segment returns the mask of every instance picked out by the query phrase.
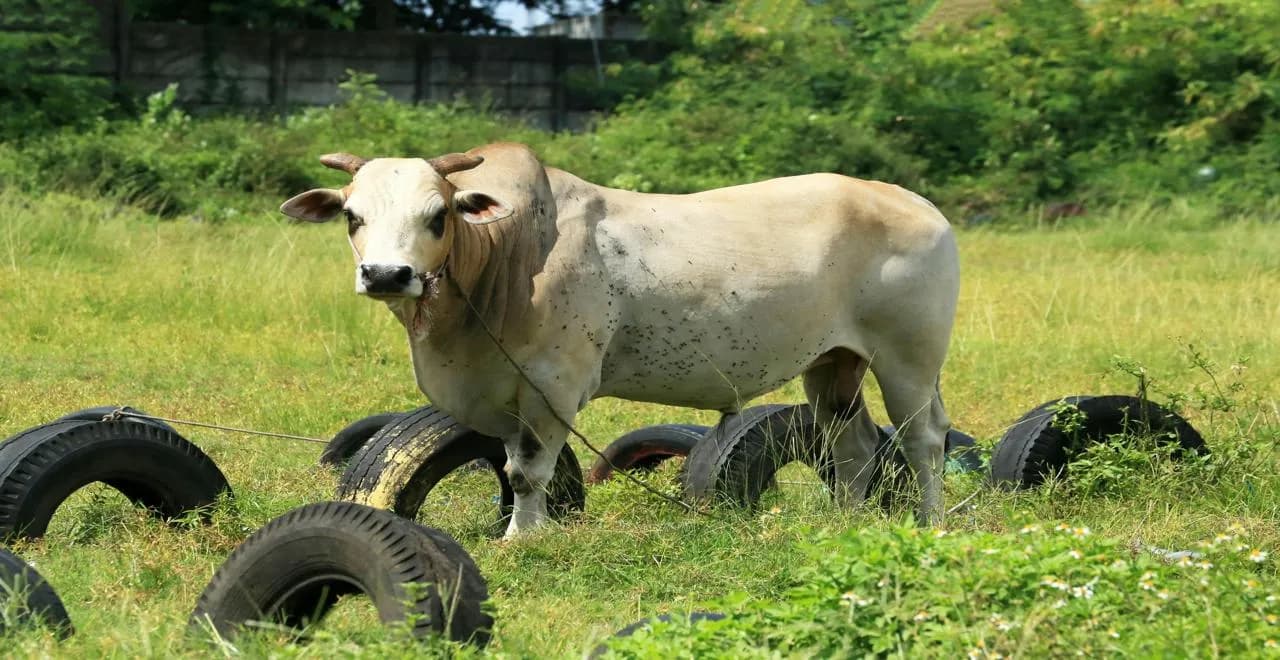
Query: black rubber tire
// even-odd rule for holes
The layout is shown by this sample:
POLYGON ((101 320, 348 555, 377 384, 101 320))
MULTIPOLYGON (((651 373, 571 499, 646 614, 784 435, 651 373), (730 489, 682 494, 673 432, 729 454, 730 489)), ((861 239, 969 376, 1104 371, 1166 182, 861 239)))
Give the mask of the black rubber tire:
POLYGON ((350 424, 336 433, 325 448, 318 460, 320 465, 338 468, 345 467, 358 450, 380 430, 405 413, 383 413, 365 417, 350 424))
POLYGON ((231 492, 227 480, 209 457, 175 432, 149 424, 118 422, 63 421, 29 429, 0 445, 0 539, 43 537, 54 512, 69 495, 89 483, 102 482, 114 488, 136 504, 142 505, 164 519, 176 518, 194 510, 205 513, 223 492, 231 492))
POLYGON ((995 448, 991 462, 991 478, 995 484, 1020 488, 1033 487, 1042 483, 1048 475, 1064 475, 1068 464, 1089 444, 1104 441, 1107 437, 1128 432, 1143 435, 1167 435, 1169 442, 1176 442, 1181 446, 1175 457, 1184 451, 1202 454, 1208 451, 1203 438, 1185 419, 1157 404, 1133 396, 1106 395, 1102 396, 1072 396, 1047 402, 1038 406, 1024 415, 1008 429, 995 448), (1075 406, 1083 416, 1078 432, 1067 433, 1056 425, 1056 410, 1063 406, 1075 406))
MULTIPOLYGON (((505 473, 506 453, 501 439, 483 435, 460 425, 448 414, 432 406, 426 406, 400 417, 377 433, 354 456, 339 482, 337 498, 389 510, 409 518, 416 517, 430 491, 450 473, 478 459, 486 459, 500 484, 499 526, 494 529, 499 533, 514 508, 514 492, 505 473)), ((585 509, 585 494, 581 468, 567 442, 557 457, 556 469, 547 497, 548 513, 554 519, 585 509)))
POLYGON ((710 430, 707 426, 680 424, 665 424, 644 427, 621 436, 602 450, 603 457, 597 458, 588 474, 587 483, 595 484, 609 480, 617 470, 652 471, 663 462, 674 457, 687 457, 697 443, 710 430))
POLYGON ((366 593, 384 623, 398 622, 414 615, 413 634, 419 637, 440 633, 452 640, 483 645, 488 642, 493 620, 481 607, 488 597, 486 582, 465 550, 447 535, 382 510, 349 502, 323 502, 300 507, 274 519, 243 542, 217 571, 201 595, 190 618, 192 627, 212 626, 226 639, 254 621, 267 621, 298 629, 322 618, 343 594, 366 593), (409 583, 425 585, 425 589, 405 589, 409 583))
MULTIPOLYGON (((97 406, 76 411, 58 418, 53 422, 70 421, 102 421, 104 417, 118 410, 126 412, 146 415, 146 412, 127 406, 97 406)), ((147 419, 122 415, 117 421, 148 424, 177 434, 176 429, 165 422, 158 420, 147 419)))
POLYGON ((782 405, 774 404, 749 408, 738 414, 726 415, 695 446, 685 461, 681 475, 685 496, 693 500, 716 500, 744 507, 755 507, 762 493, 773 481, 774 475, 782 466, 798 460, 812 466, 830 489, 835 487, 834 467, 825 449, 808 405, 782 405))
MULTIPOLYGON (((16 607, 16 623, 21 626, 42 625, 55 630, 59 638, 65 638, 74 632, 74 628, 62 602, 50 584, 33 568, 20 558, 0 547, 0 601, 7 601, 15 594, 26 595, 16 607)), ((5 620, 0 617, 0 638, 5 635, 5 620)))
MULTIPOLYGON (((657 622, 669 622, 678 617, 669 613, 651 617, 647 617, 626 626, 620 629, 611 636, 615 639, 629 637, 638 631, 657 622)), ((695 611, 688 614, 687 619, 690 623, 697 623, 701 621, 717 621, 727 618, 725 614, 714 612, 695 611)), ((604 642, 594 648, 588 657, 592 659, 601 657, 608 652, 608 642, 604 642)), ((684 615, 678 618, 685 619, 684 615)))

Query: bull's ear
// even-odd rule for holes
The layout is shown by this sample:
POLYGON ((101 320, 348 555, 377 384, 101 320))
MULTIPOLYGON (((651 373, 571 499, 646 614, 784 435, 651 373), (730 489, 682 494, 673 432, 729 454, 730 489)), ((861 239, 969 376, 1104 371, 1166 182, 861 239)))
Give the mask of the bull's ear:
POLYGON ((514 210, 511 206, 502 201, 481 192, 473 190, 457 191, 454 196, 455 207, 462 216, 464 220, 472 224, 485 224, 497 221, 510 216, 514 210))
POLYGON ((334 218, 341 213, 344 201, 342 193, 338 190, 326 189, 314 189, 298 195, 281 204, 280 211, 284 214, 296 219, 311 222, 325 222, 334 218))

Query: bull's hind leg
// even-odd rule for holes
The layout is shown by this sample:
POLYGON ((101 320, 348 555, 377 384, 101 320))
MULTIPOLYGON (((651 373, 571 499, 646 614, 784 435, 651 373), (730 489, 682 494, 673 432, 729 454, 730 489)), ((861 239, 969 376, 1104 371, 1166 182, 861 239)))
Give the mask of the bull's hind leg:
POLYGON ((943 480, 945 436, 951 425, 942 403, 938 382, 941 359, 934 362, 920 360, 918 353, 912 356, 916 359, 902 359, 892 354, 880 353, 871 367, 883 394, 888 415, 897 429, 896 433, 911 469, 915 474, 921 493, 919 516, 922 523, 936 526, 943 522, 943 480))
POLYGON ((831 443, 831 456, 835 466, 837 492, 833 494, 838 502, 854 505, 859 504, 865 499, 874 472, 879 434, 866 408, 862 392, 862 383, 867 371, 868 361, 848 349, 836 348, 825 354, 818 365, 810 368, 804 374, 804 389, 824 440, 831 443))

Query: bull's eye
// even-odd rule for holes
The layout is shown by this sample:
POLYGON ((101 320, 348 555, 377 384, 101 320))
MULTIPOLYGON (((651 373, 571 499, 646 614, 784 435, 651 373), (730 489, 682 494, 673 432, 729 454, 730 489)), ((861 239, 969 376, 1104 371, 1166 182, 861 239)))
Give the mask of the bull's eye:
POLYGON ((344 209, 344 214, 347 220, 349 233, 354 233, 359 227, 364 225, 364 221, 357 216, 349 209, 344 209))
POLYGON ((442 236, 444 228, 444 224, 447 212, 447 207, 443 207, 433 215, 427 224, 427 228, 438 238, 442 236))

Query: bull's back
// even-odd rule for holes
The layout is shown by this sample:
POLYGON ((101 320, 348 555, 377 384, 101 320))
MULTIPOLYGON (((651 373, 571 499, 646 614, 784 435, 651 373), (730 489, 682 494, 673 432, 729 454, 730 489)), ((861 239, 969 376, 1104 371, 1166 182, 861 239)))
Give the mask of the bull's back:
MULTIPOLYGON (((927 203, 896 187, 827 174, 793 177, 687 195, 648 195, 598 188, 597 214, 582 213, 581 221, 592 223, 593 247, 621 310, 604 354, 600 395, 714 409, 728 409, 788 382, 831 347, 865 344, 858 318, 869 316, 860 303, 878 304, 884 293, 877 285, 878 274, 896 254, 913 251, 920 237, 936 231, 941 216, 927 203)), ((585 191, 579 187, 560 209, 571 218, 585 191)))

